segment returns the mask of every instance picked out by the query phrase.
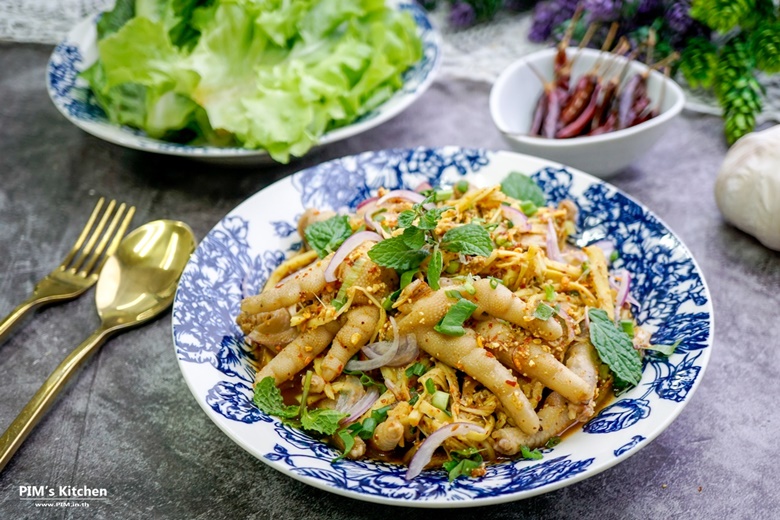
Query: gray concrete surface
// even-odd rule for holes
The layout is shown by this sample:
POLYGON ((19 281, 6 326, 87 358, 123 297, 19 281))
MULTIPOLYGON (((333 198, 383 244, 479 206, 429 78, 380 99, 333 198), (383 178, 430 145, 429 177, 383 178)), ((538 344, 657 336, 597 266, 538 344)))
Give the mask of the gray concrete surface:
MULTIPOLYGON (((780 391, 777 375, 780 343, 774 333, 780 301, 780 255, 723 223, 713 200, 713 179, 726 150, 718 119, 687 114, 677 120, 663 140, 613 182, 661 216, 689 246, 705 273, 714 298, 716 339, 711 362, 698 391, 680 417, 650 445, 612 469, 567 488, 535 498, 499 506, 447 511, 448 519, 573 518, 587 520, 634 519, 768 519, 780 516, 780 499, 776 493, 780 427, 775 400, 780 391)), ((145 327, 114 338, 80 373, 0 476, 0 519, 45 518, 249 518, 269 520, 429 518, 435 512, 374 505, 325 493, 280 474, 242 450, 218 430, 198 407, 180 375, 170 337, 169 314, 145 327), (108 488, 110 498, 87 509, 62 508, 42 509, 18 498, 21 485, 70 485, 108 488)), ((254 192, 296 169, 345 154, 388 147, 451 144, 503 148, 487 112, 487 85, 467 82, 437 83, 422 99, 395 120, 361 136, 324 149, 289 167, 233 170, 129 151, 94 139, 69 124, 49 102, 44 86, 44 70, 50 47, 0 43, 0 314, 8 313, 65 254, 99 194, 120 198, 138 206, 135 224, 160 217, 188 221, 200 239, 227 212, 254 192)), ((0 428, 5 428, 60 360, 98 324, 92 291, 77 301, 40 311, 0 348, 0 428)))

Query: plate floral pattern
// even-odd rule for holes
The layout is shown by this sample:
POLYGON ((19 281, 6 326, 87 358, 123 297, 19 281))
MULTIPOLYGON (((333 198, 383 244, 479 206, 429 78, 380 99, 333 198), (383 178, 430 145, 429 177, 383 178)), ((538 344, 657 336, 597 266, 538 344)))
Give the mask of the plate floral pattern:
MULTIPOLYGON (((102 15, 98 14, 85 19, 74 27, 65 39, 57 45, 50 59, 47 69, 47 87, 49 95, 56 107, 64 116, 81 129, 99 138, 125 147, 152 152, 214 161, 243 159, 269 163, 273 162, 265 151, 231 147, 197 146, 167 142, 148 137, 144 132, 129 127, 116 125, 110 122, 86 83, 79 75, 98 59, 96 23, 102 15)), ((396 116, 423 94, 433 81, 441 61, 441 46, 440 35, 431 24, 426 12, 419 4, 402 0, 394 0, 390 3, 410 13, 416 22, 423 45, 423 58, 404 73, 404 85, 386 102, 349 125, 327 132, 317 145, 324 145, 362 133, 396 116)))
POLYGON ((231 212, 204 238, 182 276, 173 309, 173 336, 180 367, 192 393, 211 419, 239 445, 281 472, 325 490, 369 501, 430 507, 474 506, 515 500, 560 488, 597 473, 630 456, 662 432, 688 403, 708 361, 712 343, 712 303, 704 278, 685 245, 654 214, 615 188, 588 175, 543 160, 513 153, 449 147, 388 150, 341 158, 301 171, 260 191, 231 212), (673 356, 647 355, 641 384, 622 395, 555 448, 545 450, 544 460, 504 462, 488 466, 485 478, 448 481, 444 471, 427 471, 410 482, 404 480, 405 468, 381 462, 344 460, 331 464, 338 454, 333 448, 261 412, 251 403, 255 361, 234 321, 243 295, 257 292, 273 269, 290 253, 301 247, 294 223, 308 206, 341 211, 350 210, 380 187, 412 189, 425 180, 435 186, 452 184, 463 178, 481 186, 498 183, 511 171, 530 173, 553 203, 568 197, 579 205, 577 242, 584 245, 608 238, 620 253, 615 267, 630 269, 635 279, 630 292, 642 305, 634 309, 640 323, 652 332, 653 344, 679 344, 673 356))

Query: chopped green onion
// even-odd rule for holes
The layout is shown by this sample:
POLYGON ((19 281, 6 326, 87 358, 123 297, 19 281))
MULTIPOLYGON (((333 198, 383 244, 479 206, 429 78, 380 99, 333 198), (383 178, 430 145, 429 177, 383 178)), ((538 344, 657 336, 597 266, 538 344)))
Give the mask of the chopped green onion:
POLYGON ((440 191, 435 191, 433 194, 433 202, 435 202, 447 200, 453 196, 453 192, 450 190, 442 190, 440 191))
POLYGON ((449 274, 453 274, 457 273, 460 267, 460 263, 455 260, 451 260, 447 265, 445 269, 445 271, 449 274))
POLYGON ((435 391, 431 400, 431 404, 437 408, 443 411, 447 412, 447 407, 449 400, 450 394, 446 392, 442 391, 435 391))
POLYGON ((468 294, 473 295, 476 293, 476 290, 472 283, 468 282, 467 282, 463 284, 464 291, 465 290, 468 294))
POLYGON ((548 301, 554 301, 555 297, 555 292, 554 287, 550 284, 549 284, 544 287, 545 293, 545 299, 548 301))
POLYGON ((521 202, 520 207, 521 211, 527 216, 532 216, 538 211, 538 207, 534 202, 526 200, 521 202))
POLYGON ((633 321, 631 320, 625 319, 627 320, 622 320, 620 321, 620 325, 623 331, 627 334, 633 338, 635 334, 634 325, 633 321))
POLYGON ((427 378, 425 382, 425 387, 427 392, 432 395, 436 392, 435 384, 431 378, 427 378))
POLYGON ((467 192, 469 188, 469 184, 467 181, 463 180, 458 182, 455 186, 455 187, 458 191, 462 193, 466 193, 467 192))
POLYGON ((521 454, 524 459, 539 460, 543 458, 543 454, 537 449, 531 450, 526 446, 521 446, 521 454))
POLYGON ((405 374, 407 377, 418 376, 418 377, 422 375, 427 371, 427 367, 423 363, 417 362, 406 369, 405 374))
POLYGON ((558 445, 561 441, 562 440, 559 436, 554 436, 549 439, 545 445, 545 448, 553 448, 558 445))
POLYGON ((492 277, 490 277, 490 285, 492 289, 496 289, 500 281, 499 279, 492 277))
POLYGON ((462 294, 458 291, 453 289, 454 290, 449 290, 445 291, 446 296, 450 298, 456 299, 460 299, 462 298, 462 294))
POLYGON ((619 253, 617 250, 613 250, 610 255, 610 262, 614 262, 619 259, 619 253))

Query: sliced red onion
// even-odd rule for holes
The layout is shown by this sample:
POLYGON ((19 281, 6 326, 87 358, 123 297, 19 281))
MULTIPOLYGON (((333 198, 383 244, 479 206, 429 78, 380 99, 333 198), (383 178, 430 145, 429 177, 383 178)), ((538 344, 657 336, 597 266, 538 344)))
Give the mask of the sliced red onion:
POLYGON ((601 240, 596 242, 590 245, 599 247, 603 252, 604 255, 608 262, 609 262, 612 255, 615 250, 614 244, 610 241, 605 239, 606 240, 601 240))
POLYGON ((418 185, 415 189, 415 192, 420 193, 433 189, 432 185, 428 182, 424 181, 418 185))
POLYGON ((567 345, 574 341, 575 335, 575 325, 574 321, 570 316, 563 308, 559 308, 557 315, 563 323, 561 324, 565 326, 566 331, 564 336, 561 337, 561 339, 557 340, 559 344, 567 345))
POLYGON ((419 355, 419 348, 414 334, 408 334, 406 337, 404 342, 402 342, 396 355, 386 366, 396 367, 403 366, 416 359, 419 355))
POLYGON ((372 216, 376 209, 376 199, 369 202, 365 207, 364 217, 364 222, 369 229, 377 230, 380 227, 378 223, 373 220, 372 216))
POLYGON ((389 317, 392 327, 394 336, 392 342, 379 342, 363 347, 363 351, 369 359, 365 360, 352 360, 347 363, 345 369, 352 371, 366 371, 371 370, 385 366, 396 357, 400 344, 397 325, 394 317, 389 317), (372 358, 372 353, 375 357, 372 358))
POLYGON ((363 231, 350 236, 338 249, 328 265, 325 271, 324 275, 326 282, 332 282, 336 280, 335 272, 338 267, 350 253, 364 242, 369 241, 381 242, 383 238, 375 232, 363 231))
POLYGON ((429 463, 436 449, 441 446, 444 441, 450 437, 464 435, 468 433, 474 432, 485 435, 486 431, 483 427, 472 423, 464 422, 455 422, 443 426, 430 435, 420 446, 410 462, 405 478, 407 480, 411 480, 420 474, 425 466, 429 463))
POLYGON ((501 209, 503 216, 512 222, 515 227, 524 232, 527 232, 531 230, 531 226, 526 215, 521 211, 510 206, 501 205, 501 209))
POLYGON ((353 407, 346 411, 347 415, 345 418, 340 421, 340 424, 347 425, 357 421, 377 400, 380 396, 378 388, 376 386, 372 386, 366 393, 353 407))
POLYGON ((622 272, 620 286, 619 284, 616 300, 617 309, 619 310, 623 307, 626 302, 627 297, 629 293, 630 287, 631 276, 629 271, 623 268, 622 272))
POLYGON ((344 379, 344 384, 337 400, 335 407, 336 411, 345 412, 354 407, 357 402, 365 396, 365 389, 356 376, 348 375, 344 379))
POLYGON ((586 307, 584 315, 584 320, 585 326, 589 331, 590 325, 589 312, 589 308, 586 307))
POLYGON ((547 255, 549 259, 558 262, 565 262, 561 254, 558 243, 557 234, 556 234, 552 218, 548 219, 548 226, 546 240, 547 255))
POLYGON ((359 210, 368 204, 369 204, 378 200, 380 198, 376 196, 365 199, 365 200, 362 201, 357 205, 356 210, 357 211, 359 210))
POLYGON ((392 190, 377 200, 377 205, 380 206, 388 200, 396 198, 403 199, 409 201, 413 203, 420 203, 424 201, 425 197, 419 193, 409 190, 392 190))
MULTIPOLYGON (((419 348, 416 341, 416 337, 412 334, 408 334, 405 338, 400 341, 398 349, 395 356, 383 366, 394 367, 404 366, 417 358, 419 354, 419 348)), ((391 342, 380 342, 364 347, 363 351, 368 358, 373 360, 384 355, 391 346, 391 342)))

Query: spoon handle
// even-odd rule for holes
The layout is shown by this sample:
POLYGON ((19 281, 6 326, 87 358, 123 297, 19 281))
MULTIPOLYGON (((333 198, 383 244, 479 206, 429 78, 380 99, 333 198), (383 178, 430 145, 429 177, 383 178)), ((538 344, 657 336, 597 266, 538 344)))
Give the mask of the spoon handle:
POLYGON ((65 359, 52 373, 3 434, 0 438, 0 470, 1 472, 55 400, 59 393, 73 375, 105 341, 109 335, 109 331, 101 327, 94 332, 68 355, 65 359))

